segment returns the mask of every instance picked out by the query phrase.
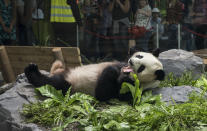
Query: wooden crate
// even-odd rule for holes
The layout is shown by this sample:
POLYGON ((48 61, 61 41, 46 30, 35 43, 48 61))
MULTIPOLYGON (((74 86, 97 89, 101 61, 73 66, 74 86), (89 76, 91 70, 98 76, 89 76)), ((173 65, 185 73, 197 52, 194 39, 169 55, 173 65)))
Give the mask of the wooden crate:
POLYGON ((201 57, 202 58, 205 65, 205 71, 207 71, 207 49, 203 49, 199 50, 196 50, 192 52, 197 56, 201 57))
POLYGON ((192 52, 195 54, 195 55, 200 57, 204 59, 207 59, 207 49, 202 49, 200 50, 196 50, 192 52))
POLYGON ((0 70, 3 74, 3 76, 6 82, 11 82, 15 80, 17 75, 24 72, 24 68, 30 63, 34 63, 38 65, 39 69, 49 71, 52 63, 57 59, 60 59, 65 62, 66 67, 71 67, 80 66, 81 64, 80 50, 76 47, 49 47, 19 46, 0 46, 0 70))

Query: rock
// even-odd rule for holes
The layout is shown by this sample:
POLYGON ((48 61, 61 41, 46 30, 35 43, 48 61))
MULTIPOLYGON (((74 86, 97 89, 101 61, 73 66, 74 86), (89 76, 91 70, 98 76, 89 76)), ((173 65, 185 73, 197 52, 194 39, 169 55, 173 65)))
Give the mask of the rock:
MULTIPOLYGON (((22 109, 23 104, 27 104, 35 101, 36 100, 35 96, 34 87, 30 84, 28 83, 27 79, 24 74, 22 74, 17 77, 17 81, 13 84, 12 83, 12 88, 8 90, 4 93, 0 95, 0 130, 5 131, 41 131, 46 129, 42 128, 41 128, 34 124, 28 124, 24 123, 24 120, 20 114, 20 112, 22 109)), ((7 86, 11 85, 10 83, 9 85, 5 85, 7 86)))
POLYGON ((0 95, 4 93, 6 91, 13 87, 13 83, 8 83, 10 84, 6 84, 1 87, 0 88, 0 95))
POLYGON ((201 75, 204 71, 204 64, 202 58, 199 57, 194 55, 194 53, 178 49, 173 49, 160 53, 159 58, 163 65, 164 69, 164 70, 168 75, 171 71, 174 75, 179 76, 180 76, 186 71, 192 71, 192 73, 195 77, 195 78, 201 75))
POLYGON ((159 88, 152 89, 152 94, 155 95, 161 94, 162 96, 162 101, 168 103, 168 104, 172 103, 173 105, 173 100, 177 103, 183 103, 187 101, 188 101, 188 97, 191 92, 192 94, 192 91, 194 91, 198 93, 201 93, 201 90, 199 88, 188 86, 177 86, 173 87, 169 87, 159 88))

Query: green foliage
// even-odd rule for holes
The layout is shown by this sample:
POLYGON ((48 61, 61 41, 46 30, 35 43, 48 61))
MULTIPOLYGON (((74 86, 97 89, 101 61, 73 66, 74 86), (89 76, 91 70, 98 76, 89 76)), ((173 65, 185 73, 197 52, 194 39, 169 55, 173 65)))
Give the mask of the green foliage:
MULTIPOLYGON (((138 80, 135 86, 128 85, 126 82, 121 92, 124 93, 131 91, 133 98, 137 98, 135 103, 133 100, 134 106, 129 105, 125 102, 121 102, 117 100, 111 100, 106 103, 99 103, 92 97, 84 94, 78 93, 70 95, 70 88, 65 96, 62 95, 61 92, 57 91, 52 87, 47 85, 37 89, 41 94, 48 97, 48 98, 42 101, 28 105, 24 105, 22 113, 25 117, 28 122, 36 123, 44 126, 52 128, 54 130, 74 130, 70 128, 76 125, 75 129, 90 131, 102 131, 106 130, 127 131, 149 131, 153 130, 158 131, 182 131, 207 130, 207 100, 206 96, 207 86, 207 81, 206 76, 203 76, 197 80, 193 84, 200 88, 202 92, 200 94, 193 92, 189 97, 189 101, 181 104, 172 103, 174 104, 169 105, 165 103, 161 102, 161 95, 154 96, 151 92, 144 92, 140 91, 139 94, 135 88, 139 87, 138 80)), ((190 81, 184 78, 192 78, 188 76, 186 77, 182 77, 183 80, 179 80, 179 83, 171 79, 172 83, 166 82, 169 85, 185 83, 190 81)), ((136 80, 136 76, 134 76, 135 81, 136 80)))
POLYGON ((137 106, 140 102, 142 93, 142 88, 140 88, 140 84, 136 74, 132 74, 133 78, 135 82, 134 81, 134 85, 129 84, 131 83, 124 82, 123 81, 122 86, 120 90, 120 94, 124 94, 128 92, 129 91, 131 92, 133 99, 133 106, 134 108, 136 104, 137 106))
POLYGON ((168 87, 179 86, 184 85, 195 86, 197 80, 194 79, 191 72, 186 72, 182 74, 181 77, 178 77, 173 74, 174 73, 169 73, 169 75, 165 77, 165 80, 160 83, 160 87, 168 87))
POLYGON ((66 128, 68 124, 75 122, 77 122, 80 118, 84 118, 86 116, 91 113, 89 111, 93 109, 88 107, 94 107, 90 104, 96 104, 96 100, 92 97, 91 96, 79 93, 73 94, 75 95, 70 95, 70 89, 69 89, 64 97, 60 91, 58 91, 53 87, 49 85, 46 85, 36 89, 44 96, 47 96, 48 98, 42 102, 40 101, 36 103, 34 103, 30 105, 24 105, 23 111, 22 112, 27 119, 27 122, 31 122, 36 123, 47 126, 54 126, 54 127, 58 126, 58 128, 54 128, 60 130, 58 129, 66 128))

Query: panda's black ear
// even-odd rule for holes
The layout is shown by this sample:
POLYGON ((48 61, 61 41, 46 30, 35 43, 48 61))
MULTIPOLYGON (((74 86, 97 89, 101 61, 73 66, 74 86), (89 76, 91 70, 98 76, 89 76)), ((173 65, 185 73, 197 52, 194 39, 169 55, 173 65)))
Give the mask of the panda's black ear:
POLYGON ((164 80, 165 74, 166 73, 162 70, 156 70, 155 73, 156 77, 157 75, 156 80, 164 80))
POLYGON ((130 57, 131 56, 136 52, 138 52, 138 50, 134 47, 130 47, 129 52, 130 57))
POLYGON ((155 57, 159 57, 160 51, 160 50, 161 49, 157 48, 156 49, 152 51, 152 53, 155 57))

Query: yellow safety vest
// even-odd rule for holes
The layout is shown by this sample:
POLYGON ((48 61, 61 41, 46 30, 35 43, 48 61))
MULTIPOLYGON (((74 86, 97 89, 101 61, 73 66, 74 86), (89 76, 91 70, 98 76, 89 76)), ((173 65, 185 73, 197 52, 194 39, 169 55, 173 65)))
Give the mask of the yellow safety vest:
POLYGON ((71 8, 66 2, 66 0, 51 0, 51 12, 50 21, 53 22, 67 22, 71 23, 75 22, 75 18, 73 16, 71 8))

